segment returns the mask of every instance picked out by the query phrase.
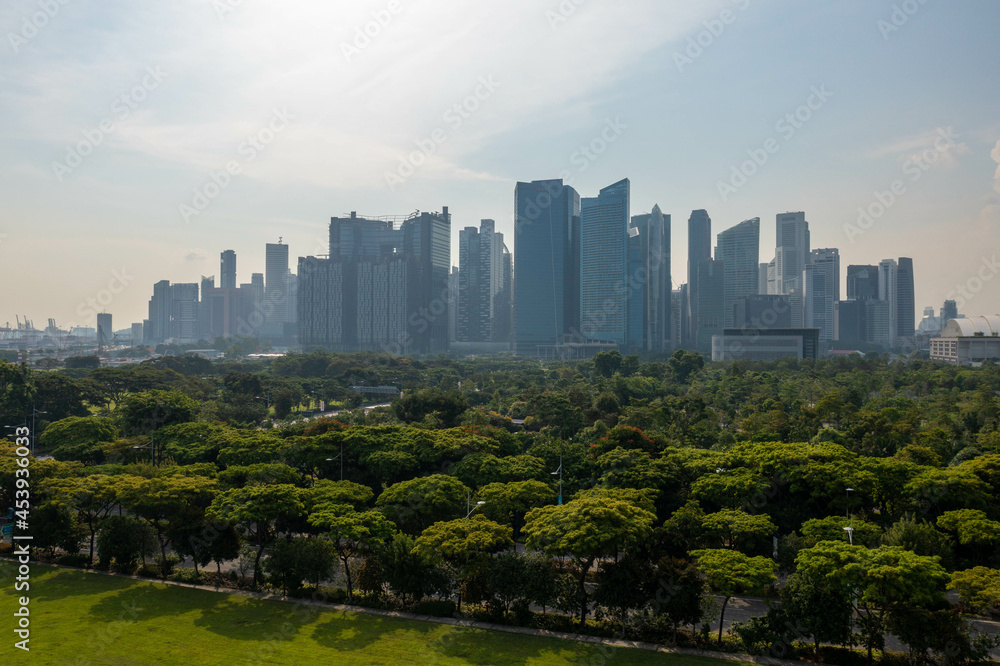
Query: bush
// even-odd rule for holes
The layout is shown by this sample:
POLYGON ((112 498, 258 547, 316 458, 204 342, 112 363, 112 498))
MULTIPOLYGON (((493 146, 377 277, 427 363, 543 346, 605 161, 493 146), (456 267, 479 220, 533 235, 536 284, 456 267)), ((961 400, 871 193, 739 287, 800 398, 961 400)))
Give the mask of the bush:
POLYGON ((58 565, 80 568, 87 568, 89 563, 89 555, 81 553, 74 554, 69 554, 61 556, 55 561, 58 565))
POLYGON ((425 600, 414 605, 412 613, 423 615, 427 615, 433 617, 453 617, 456 610, 456 604, 450 600, 425 600))
POLYGON ((178 568, 173 573, 168 576, 168 580, 183 583, 200 585, 204 583, 204 576, 203 572, 196 572, 192 569, 182 568, 178 568))

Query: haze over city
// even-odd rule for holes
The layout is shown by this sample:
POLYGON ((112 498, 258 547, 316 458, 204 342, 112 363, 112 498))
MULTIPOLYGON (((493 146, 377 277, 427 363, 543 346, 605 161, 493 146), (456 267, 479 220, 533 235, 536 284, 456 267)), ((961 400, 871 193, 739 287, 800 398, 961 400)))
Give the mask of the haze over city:
POLYGON ((459 8, 444 2, 285 3, 189 0, 161 6, 121 2, 59 2, 39 28, 30 24, 40 4, 17 0, 0 9, 5 34, 0 115, 6 148, 0 158, 7 215, 0 225, 0 274, 6 285, 0 323, 20 315, 67 325, 95 326, 79 307, 121 273, 131 278, 109 307, 119 324, 143 320, 154 281, 196 282, 203 275, 217 275, 219 251, 237 250, 240 282, 264 268, 264 243, 283 239, 294 258, 323 251, 329 219, 355 210, 364 215, 400 215, 448 206, 452 215, 452 263, 457 265, 458 230, 488 217, 511 239, 515 182, 563 177, 585 197, 624 177, 631 180, 632 215, 658 206, 673 217, 673 286, 685 282, 686 217, 703 207, 713 218, 713 235, 751 217, 761 217, 761 261, 769 260, 775 214, 805 210, 815 247, 839 247, 843 266, 907 255, 915 260, 915 307, 938 306, 978 273, 983 280, 965 312, 994 312, 1000 288, 991 260, 1000 229, 1000 101, 995 83, 999 6, 990 2, 946 3, 641 2, 482 2, 459 8), (201 211, 198 196, 231 161, 239 168, 201 211), (876 212, 896 180, 901 184, 884 213, 859 226, 859 207, 876 212))

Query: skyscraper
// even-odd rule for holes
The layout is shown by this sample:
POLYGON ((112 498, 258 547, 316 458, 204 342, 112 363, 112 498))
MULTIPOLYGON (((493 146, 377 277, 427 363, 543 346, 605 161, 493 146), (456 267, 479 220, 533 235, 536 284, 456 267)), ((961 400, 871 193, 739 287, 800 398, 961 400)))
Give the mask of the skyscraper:
POLYGON ((406 276, 396 272, 392 274, 393 279, 404 279, 406 286, 408 311, 405 316, 406 327, 415 349, 421 353, 442 353, 448 350, 448 320, 453 298, 448 289, 448 284, 451 265, 451 220, 447 205, 443 206, 441 212, 423 212, 412 215, 402 223, 403 251, 406 261, 406 276))
POLYGON ((724 328, 734 328, 734 305, 736 300, 758 293, 760 276, 759 245, 760 218, 752 218, 738 224, 718 234, 715 252, 715 259, 724 263, 724 328))
POLYGON ((883 259, 879 264, 879 300, 887 304, 886 317, 888 321, 883 323, 880 319, 878 324, 879 336, 882 345, 889 349, 894 348, 896 344, 898 327, 897 321, 898 285, 898 263, 893 259, 883 259), (887 330, 883 335, 883 327, 887 330))
POLYGON ((912 258, 900 257, 898 260, 896 294, 896 312, 897 338, 912 338, 915 334, 916 329, 915 312, 914 280, 913 263, 912 258))
POLYGON ((624 179, 600 190, 598 197, 590 197, 581 199, 581 257, 580 272, 581 334, 584 339, 611 342, 622 346, 626 345, 628 282, 627 250, 630 213, 630 184, 628 179, 624 179))
POLYGON ((534 357, 544 350, 538 348, 555 345, 580 328, 580 293, 579 270, 581 202, 578 193, 560 179, 516 183, 514 206, 515 210, 513 292, 513 337, 516 354, 534 357))
POLYGON ((669 351, 672 337, 672 285, 671 270, 670 215, 664 215, 658 205, 654 205, 651 213, 632 216, 632 225, 629 230, 628 297, 628 346, 633 349, 658 352, 669 351))
POLYGON ((957 304, 956 300, 945 300, 940 311, 940 317, 942 330, 949 320, 958 318, 959 314, 957 308, 957 304))
POLYGON ((685 345, 695 345, 697 340, 699 291, 699 267, 701 263, 711 261, 711 219, 705 209, 698 209, 692 211, 688 221, 687 301, 686 308, 687 330, 685 334, 686 339, 681 342, 685 345))
POLYGON ((805 328, 820 328, 819 339, 823 341, 831 341, 836 338, 835 319, 835 305, 840 299, 840 275, 839 250, 835 248, 825 248, 810 251, 810 263, 806 265, 803 275, 804 323, 805 328))
POLYGON ((456 340, 464 342, 503 342, 500 330, 502 326, 504 281, 504 250, 503 235, 495 231, 495 221, 482 219, 479 228, 467 227, 459 232, 458 312, 456 326, 456 340))
POLYGON ((171 306, 171 289, 169 280, 161 280, 153 285, 153 293, 148 306, 148 319, 149 325, 144 327, 144 336, 148 344, 154 345, 162 342, 170 336, 171 306))
POLYGON ((281 327, 290 320, 288 302, 289 296, 287 275, 289 271, 288 254, 288 246, 282 243, 280 238, 278 243, 266 243, 265 284, 265 323, 269 325, 269 335, 281 336, 281 327))
POLYGON ((801 279, 805 265, 809 262, 810 248, 810 231, 804 212, 792 212, 776 215, 776 233, 775 270, 772 283, 768 293, 789 294, 796 290, 801 291, 801 279))
POLYGON ((199 283, 175 283, 170 286, 170 314, 169 337, 183 342, 195 342, 198 338, 199 292, 199 283))
POLYGON ((847 271, 847 299, 860 301, 879 299, 879 289, 878 266, 870 265, 849 265, 847 271))
POLYGON ((220 256, 220 288, 237 288, 236 275, 236 253, 232 250, 224 250, 220 256))
POLYGON ((109 313, 97 313, 97 338, 99 347, 101 348, 112 343, 113 339, 113 335, 112 315, 109 313))
POLYGON ((694 346, 700 353, 712 353, 712 337, 723 334, 725 326, 725 264, 721 261, 710 260, 698 262, 698 276, 697 319, 695 331, 694 346))

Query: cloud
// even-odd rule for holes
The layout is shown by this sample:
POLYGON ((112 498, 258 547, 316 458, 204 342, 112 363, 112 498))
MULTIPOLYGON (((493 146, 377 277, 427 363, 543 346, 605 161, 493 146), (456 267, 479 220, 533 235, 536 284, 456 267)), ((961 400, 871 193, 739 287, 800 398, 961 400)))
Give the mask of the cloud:
POLYGON ((183 261, 190 263, 197 263, 202 262, 208 259, 209 253, 202 249, 194 249, 186 251, 183 261))
POLYGON ((943 138, 948 137, 955 139, 961 139, 962 135, 954 131, 952 126, 930 129, 920 133, 898 138, 870 149, 865 154, 866 159, 879 159, 893 155, 900 164, 910 161, 936 162, 948 168, 957 166, 959 156, 970 152, 969 146, 963 141, 959 140, 945 150, 939 148, 943 138), (931 154, 926 151, 931 151, 934 155, 929 159, 925 156, 931 154))

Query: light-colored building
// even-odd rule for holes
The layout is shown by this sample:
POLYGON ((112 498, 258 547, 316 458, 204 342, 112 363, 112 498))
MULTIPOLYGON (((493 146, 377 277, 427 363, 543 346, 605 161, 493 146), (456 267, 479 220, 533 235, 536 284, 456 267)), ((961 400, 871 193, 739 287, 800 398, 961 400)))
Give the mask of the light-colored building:
POLYGON ((801 359, 806 358, 817 359, 819 344, 819 329, 813 328, 769 329, 726 329, 723 335, 712 336, 712 361, 733 361, 737 360, 756 361, 772 361, 787 358, 801 359))
POLYGON ((1000 361, 1000 313, 995 315, 975 316, 949 320, 945 325, 940 337, 930 339, 930 358, 951 364, 960 365, 977 365, 987 360, 1000 361))

